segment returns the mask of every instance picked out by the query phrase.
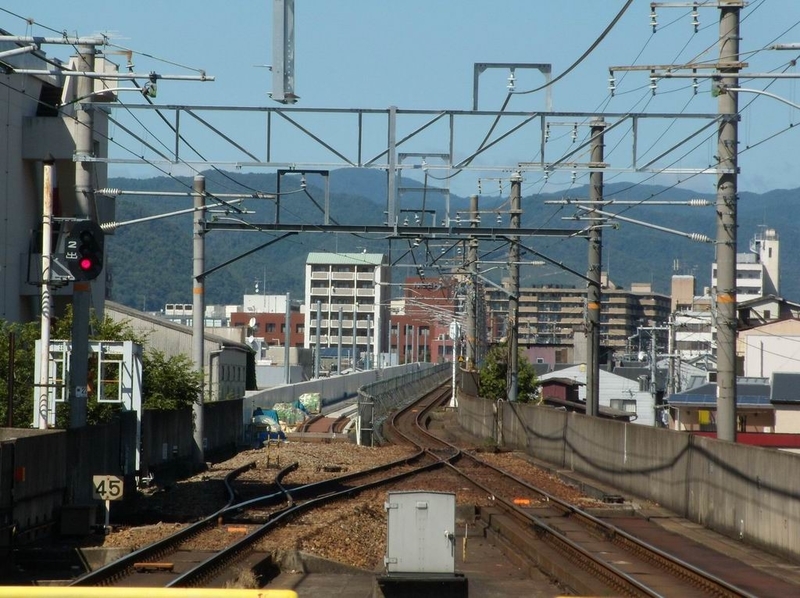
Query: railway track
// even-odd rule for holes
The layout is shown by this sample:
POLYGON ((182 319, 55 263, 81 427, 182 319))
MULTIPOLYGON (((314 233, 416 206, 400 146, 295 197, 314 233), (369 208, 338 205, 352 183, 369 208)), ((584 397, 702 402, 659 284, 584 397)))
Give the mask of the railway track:
POLYGON ((444 402, 449 395, 449 390, 441 389, 395 415, 391 420, 394 437, 398 435, 403 439, 442 459, 445 466, 493 497, 496 507, 486 512, 490 526, 494 518, 495 532, 505 530, 502 540, 512 552, 526 556, 534 563, 544 544, 556 551, 573 566, 580 566, 587 574, 587 587, 580 591, 596 592, 600 583, 616 595, 637 596, 709 596, 750 597, 756 595, 646 543, 610 523, 558 498, 547 492, 427 432, 427 418, 433 407, 444 402))
MULTIPOLYGON (((254 498, 227 505, 215 513, 166 538, 145 547, 74 581, 71 585, 82 586, 108 585, 112 586, 219 587, 219 578, 227 576, 234 567, 257 569, 267 555, 254 554, 253 546, 272 530, 304 512, 328 503, 441 466, 441 462, 422 449, 407 457, 379 466, 296 487, 287 487, 283 479, 295 470, 296 464, 290 464, 277 474, 273 490, 254 498), (208 545, 215 545, 215 550, 209 550, 208 545)), ((244 467, 230 474, 226 482, 232 487, 234 479, 250 468, 244 467)), ((230 497, 240 495, 231 488, 230 497)))
MULTIPOLYGON (((598 593, 600 586, 613 595, 638 596, 759 596, 696 567, 591 514, 466 451, 427 432, 430 416, 450 399, 450 390, 442 387, 392 415, 384 431, 388 439, 414 448, 409 456, 378 467, 292 487, 284 482, 293 470, 293 464, 281 470, 273 486, 254 498, 226 505, 216 513, 182 531, 75 581, 73 585, 141 585, 177 587, 218 587, 233 569, 242 568, 258 571, 267 555, 258 553, 254 546, 271 532, 299 515, 366 491, 407 480, 426 472, 440 470, 449 471, 493 498, 491 508, 481 507, 481 518, 487 532, 519 559, 536 562, 546 553, 576 570, 568 584, 579 592, 598 593), (214 550, 199 550, 192 547, 203 534, 216 534, 221 544, 214 550)), ((782 592, 769 595, 791 595, 797 586, 787 586, 782 592)), ((772 577, 772 587, 780 581, 772 577)))

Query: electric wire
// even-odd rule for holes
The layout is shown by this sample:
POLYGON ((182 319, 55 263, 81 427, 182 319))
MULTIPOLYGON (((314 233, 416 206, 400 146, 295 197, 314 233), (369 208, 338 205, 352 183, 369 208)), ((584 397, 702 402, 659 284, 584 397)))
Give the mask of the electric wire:
POLYGON ((607 26, 600 35, 578 59, 563 72, 550 81, 543 85, 533 89, 519 92, 515 91, 510 93, 514 95, 523 95, 538 92, 556 83, 567 75, 584 61, 605 38, 623 16, 633 2, 633 0, 627 0, 622 8, 607 26))

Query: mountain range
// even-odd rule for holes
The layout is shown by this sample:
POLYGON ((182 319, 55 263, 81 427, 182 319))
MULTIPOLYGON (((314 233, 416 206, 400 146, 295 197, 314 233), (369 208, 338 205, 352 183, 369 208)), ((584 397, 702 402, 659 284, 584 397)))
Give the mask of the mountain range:
MULTIPOLYGON (((242 295, 255 293, 304 295, 304 263, 309 252, 390 252, 395 283, 415 274, 420 264, 431 277, 462 259, 460 245, 441 240, 424 242, 417 247, 405 240, 392 242, 363 234, 312 232, 293 235, 269 244, 277 235, 252 227, 239 231, 210 230, 206 235, 205 271, 206 304, 241 304, 242 295)), ((627 289, 632 283, 649 282, 657 292, 669 294, 672 274, 695 274, 698 294, 709 285, 715 244, 692 241, 678 233, 697 233, 716 239, 715 196, 677 188, 615 183, 604 186, 604 199, 622 202, 605 208, 626 218, 602 229, 603 267, 614 284, 627 289), (652 203, 656 201, 684 202, 695 198, 708 199, 711 205, 700 208, 652 203)), ((192 178, 164 177, 143 179, 113 178, 108 186, 124 190, 116 201, 117 230, 107 237, 107 265, 111 274, 110 298, 131 307, 154 312, 168 303, 192 303, 192 215, 181 214, 138 223, 130 221, 192 208, 192 178), (124 195, 124 191, 149 191, 155 195, 124 195), (167 195, 176 192, 187 192, 186 196, 167 195)), ((800 281, 794 270, 800 242, 800 218, 791 217, 799 190, 776 190, 761 194, 741 192, 738 204, 738 251, 746 252, 752 238, 763 228, 776 229, 781 241, 781 296, 800 302, 800 281)), ((257 223, 274 223, 279 204, 273 199, 256 199, 258 193, 276 193, 277 174, 244 173, 213 170, 205 172, 207 192, 224 195, 208 215, 209 220, 257 223), (240 203, 227 196, 240 193, 248 197, 240 203), (248 213, 238 213, 241 204, 248 213)), ((386 219, 386 172, 370 169, 342 169, 329 173, 330 223, 352 225, 382 224, 386 219)), ((521 267, 521 286, 553 284, 583 287, 586 282, 554 264, 585 274, 588 251, 586 239, 559 237, 523 236, 522 260, 546 263, 521 267)), ((280 223, 322 224, 325 203, 324 180, 319 174, 289 174, 280 178, 280 223)), ((574 218, 580 211, 573 205, 554 205, 548 201, 589 199, 588 187, 575 187, 567 194, 533 194, 522 184, 522 228, 577 229, 588 224, 574 218)), ((440 224, 445 214, 445 193, 424 187, 416 180, 402 178, 398 185, 399 227, 420 217, 422 224, 440 224)), ((479 251, 482 273, 496 281, 503 275, 509 247, 501 241, 482 241, 479 251)), ((508 196, 480 196, 481 226, 508 226, 508 196)), ((450 219, 467 221, 470 198, 449 195, 450 219)))

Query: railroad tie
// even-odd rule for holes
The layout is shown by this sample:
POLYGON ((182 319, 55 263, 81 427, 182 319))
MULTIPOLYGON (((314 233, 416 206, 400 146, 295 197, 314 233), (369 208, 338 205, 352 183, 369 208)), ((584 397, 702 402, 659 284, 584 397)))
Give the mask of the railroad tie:
POLYGON ((170 562, 141 562, 133 564, 134 570, 146 572, 153 571, 172 571, 174 567, 174 564, 170 562))

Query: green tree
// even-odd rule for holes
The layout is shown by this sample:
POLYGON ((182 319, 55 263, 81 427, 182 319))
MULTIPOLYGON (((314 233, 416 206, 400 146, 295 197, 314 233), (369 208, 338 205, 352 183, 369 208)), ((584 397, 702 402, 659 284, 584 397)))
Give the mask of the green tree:
POLYGON ((143 387, 144 405, 145 409, 172 410, 190 406, 197 401, 203 382, 201 374, 194 369, 193 364, 189 358, 182 354, 167 357, 163 352, 155 350, 144 351, 143 362, 143 387))
POLYGON ((33 420, 34 367, 36 354, 35 342, 40 336, 40 325, 36 322, 17 324, 0 321, 0 425, 4 426, 8 424, 9 406, 13 416, 10 424, 14 427, 30 427, 33 420), (13 349, 13 362, 10 358, 13 349))
MULTIPOLYGON (((481 397, 494 400, 507 398, 507 381, 509 354, 509 348, 507 344, 497 344, 488 351, 479 375, 481 397)), ((538 385, 534 368, 522 353, 518 353, 518 402, 530 402, 538 385)))

